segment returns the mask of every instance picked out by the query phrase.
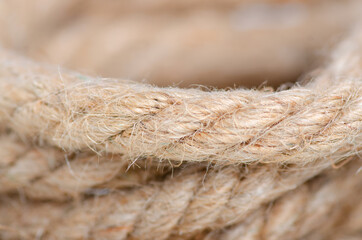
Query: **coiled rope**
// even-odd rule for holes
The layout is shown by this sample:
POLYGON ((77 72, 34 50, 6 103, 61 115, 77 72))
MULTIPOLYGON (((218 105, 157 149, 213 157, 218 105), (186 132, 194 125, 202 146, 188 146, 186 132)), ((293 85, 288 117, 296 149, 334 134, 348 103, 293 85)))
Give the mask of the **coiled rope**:
MULTIPOLYGON (((357 159, 362 150, 362 30, 358 29, 337 48, 329 65, 311 83, 282 91, 254 90, 204 91, 196 89, 161 88, 128 81, 93 78, 35 63, 2 50, 0 54, 0 122, 3 135, 1 141, 4 156, 1 160, 1 173, 0 236, 5 239, 42 237, 48 239, 170 239, 199 237, 227 239, 246 231, 257 239, 267 236, 271 239, 308 237, 327 218, 331 229, 343 213, 328 214, 335 207, 360 209, 360 192, 361 174, 355 174, 361 163, 357 159), (149 160, 181 164, 172 175, 130 180, 133 188, 114 188, 118 181, 116 175, 125 171, 126 165, 149 160), (289 220, 287 226, 301 229, 291 232, 277 223, 289 220), (20 202, 14 194, 17 190, 28 200, 20 202), (338 167, 348 162, 352 162, 338 171, 329 169, 331 165, 338 167), (96 171, 91 167, 97 160, 96 171), (300 206, 307 212, 297 211, 300 206)), ((347 222, 341 229, 348 229, 352 235, 359 231, 347 222)), ((351 218, 355 217, 351 211, 347 211, 351 218)), ((355 222, 362 223, 357 215, 355 222)))

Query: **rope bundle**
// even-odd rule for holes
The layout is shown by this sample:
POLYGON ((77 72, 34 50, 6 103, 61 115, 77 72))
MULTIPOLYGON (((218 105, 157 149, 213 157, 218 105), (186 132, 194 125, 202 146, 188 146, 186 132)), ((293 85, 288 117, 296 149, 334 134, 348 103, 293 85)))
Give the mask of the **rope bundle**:
MULTIPOLYGON (((328 64, 316 73, 311 81, 278 92, 265 88, 258 90, 237 89, 216 91, 197 89, 165 88, 123 80, 95 78, 28 60, 6 50, 0 49, 0 239, 256 239, 360 239, 362 226, 362 181, 360 156, 362 148, 362 30, 358 26, 334 51, 328 64)), ((162 9, 161 0, 151 12, 162 9)), ((188 8, 186 3, 175 8, 188 8)))

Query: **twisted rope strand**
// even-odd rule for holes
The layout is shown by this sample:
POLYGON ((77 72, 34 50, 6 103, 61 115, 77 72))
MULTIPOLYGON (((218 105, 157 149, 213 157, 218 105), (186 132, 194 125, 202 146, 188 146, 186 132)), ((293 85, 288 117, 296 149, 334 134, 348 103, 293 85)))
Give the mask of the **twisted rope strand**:
POLYGON ((225 240, 240 239, 257 240, 262 239, 279 240, 307 238, 308 239, 327 239, 331 232, 335 233, 341 230, 337 229, 349 228, 349 230, 344 232, 356 232, 362 228, 362 220, 361 215, 358 216, 362 205, 360 201, 361 195, 361 188, 362 174, 356 174, 356 168, 362 163, 360 162, 350 164, 346 168, 336 171, 331 171, 327 174, 323 174, 294 190, 289 192, 276 201, 258 209, 245 220, 231 228, 212 232, 204 239, 227 239, 225 240), (320 205, 320 201, 323 201, 323 206, 320 205), (343 223, 340 219, 344 219, 343 223))
MULTIPOLYGON (((313 233, 317 227, 321 227, 321 235, 338 224, 342 209, 347 209, 352 204, 359 205, 361 176, 357 170, 361 164, 357 160, 362 149, 362 30, 358 29, 336 51, 334 60, 312 83, 279 92, 247 90, 208 92, 195 89, 158 88, 132 82, 89 78, 70 72, 57 71, 4 52, 0 56, 0 122, 1 136, 0 147, 4 147, 7 158, 0 159, 0 169, 7 174, 12 172, 15 182, 1 176, 0 181, 4 186, 0 201, 0 239, 24 238, 65 239, 185 239, 199 236, 214 237, 232 239, 248 230, 246 237, 253 239, 262 239, 270 235, 272 239, 319 236, 313 233), (159 182, 156 176, 140 187, 121 189, 117 172, 125 166, 129 158, 135 160, 148 157, 154 162, 165 160, 187 161, 173 173, 167 173, 159 182), (18 188, 24 189, 25 195, 34 198, 40 197, 40 201, 15 198, 6 194, 18 188), (59 147, 73 155, 80 149, 86 157, 74 158, 67 165, 59 147), (25 139, 36 140, 43 148, 39 150, 18 141, 13 133, 25 139), (43 199, 63 200, 73 196, 78 201, 66 202, 50 202, 43 199), (337 171, 330 168, 331 164, 341 166, 349 160, 353 161, 337 171), (113 154, 123 154, 122 158, 111 161, 107 157, 113 154), (329 216, 331 220, 328 224, 321 225, 329 216), (84 181, 75 177, 84 173, 84 181), (88 149, 98 152, 102 157, 97 156, 88 149), (331 211, 340 204, 340 211, 331 211), (24 166, 30 166, 23 175, 24 166), (212 166, 205 174, 205 167, 212 166), (99 195, 99 189, 106 191, 99 195)), ((344 227, 354 233, 361 227, 359 219, 358 222, 344 227)))
MULTIPOLYGON (((221 200, 228 198, 228 182, 222 178, 227 184, 215 183, 231 171, 231 167, 225 167, 220 173, 216 171, 209 174, 203 186, 197 186, 202 180, 195 172, 188 175, 181 174, 161 184, 146 186, 139 190, 130 192, 126 191, 120 194, 114 194, 85 201, 79 204, 74 203, 67 207, 63 205, 36 203, 17 203, 12 199, 15 209, 9 209, 9 202, 0 205, 0 224, 21 230, 30 238, 42 227, 45 239, 77 239, 81 238, 98 239, 164 239, 173 238, 178 236, 184 239, 191 237, 205 229, 220 229, 233 224, 252 219, 251 215, 262 210, 263 214, 256 217, 263 220, 266 216, 270 219, 260 232, 268 232, 277 239, 284 234, 276 224, 288 217, 287 214, 296 214, 297 220, 288 223, 292 225, 302 223, 304 227, 297 232, 302 236, 318 226, 318 221, 323 218, 328 217, 328 213, 343 200, 347 203, 347 199, 355 201, 354 194, 358 198, 355 194, 361 181, 361 174, 355 174, 360 162, 355 161, 341 170, 329 170, 323 181, 317 179, 298 189, 295 188, 307 179, 307 174, 301 179, 296 180, 292 170, 288 175, 278 178, 284 180, 278 183, 277 179, 263 178, 266 169, 262 168, 245 175, 246 179, 241 181, 232 197, 228 201, 221 200), (201 206, 207 196, 214 198, 216 203, 211 203, 200 209, 199 218, 195 218, 198 212, 191 212, 193 203, 201 206), (18 211, 24 214, 28 212, 33 207, 32 213, 37 220, 32 223, 26 223, 27 219, 17 215, 18 211), (281 196, 283 196, 271 210, 262 206, 281 196), (44 216, 42 212, 37 213, 36 209, 41 212, 48 207, 55 208, 54 213, 49 216, 44 216), (328 197, 328 204, 324 208, 320 208, 319 201, 323 201, 328 197), (194 225, 201 223, 197 229, 186 223, 195 220, 194 225), (176 188, 182 184, 186 185, 185 191, 180 191, 176 188), (310 214, 315 214, 314 222, 308 222, 310 214), (291 211, 289 210, 303 206, 304 211, 291 211), (284 196, 284 193, 291 189, 295 190, 284 196), (238 202, 238 205, 231 206, 232 201, 238 202), (216 215, 209 221, 205 220, 210 216, 216 215), (222 197, 220 202, 216 200, 218 196, 222 197), (234 215, 227 214, 228 211, 233 211, 234 215), (69 209, 67 213, 63 212, 65 208, 69 209), (257 179, 254 174, 260 175, 257 179), (340 191, 344 194, 335 194, 340 191), (294 185, 290 182, 294 180, 294 185), (257 187, 262 185, 262 189, 257 187), (182 216, 183 220, 179 220, 182 216)), ((5 232, 4 235, 13 233, 5 232)), ((284 228, 288 232, 289 228, 284 228)), ((308 175, 309 179, 313 176, 308 175)))
MULTIPOLYGON (((361 151, 362 87, 361 78, 351 78, 345 75, 325 90, 313 90, 306 87, 297 87, 281 92, 267 92, 248 90, 241 90, 210 92, 172 88, 158 88, 126 81, 90 79, 85 80, 77 79, 77 74, 55 72, 34 63, 30 63, 4 53, 0 60, 0 106, 2 110, 0 121, 17 133, 72 151, 90 148, 101 152, 122 153, 134 158, 151 156, 161 159, 169 159, 179 161, 217 161, 221 163, 268 162, 281 162, 292 163, 315 160, 322 157, 348 157, 361 151)), ((356 51, 343 54, 347 59, 339 60, 361 67, 361 34, 357 32, 348 42, 353 45, 356 51)), ((361 73, 359 67, 354 73, 361 73)))
POLYGON ((27 144, 22 142, 12 134, 0 136, 0 143, 1 154, 0 163, 0 194, 6 194, 13 193, 17 191, 32 199, 39 199, 43 200, 48 199, 60 201, 68 200, 72 198, 81 198, 85 193, 93 194, 99 191, 116 188, 119 189, 139 186, 157 178, 167 174, 170 168, 169 166, 159 164, 155 167, 154 160, 142 160, 139 167, 129 168, 129 160, 118 160, 125 157, 118 155, 110 156, 112 155, 99 156, 92 154, 66 153, 59 149, 49 147, 41 148, 27 144))

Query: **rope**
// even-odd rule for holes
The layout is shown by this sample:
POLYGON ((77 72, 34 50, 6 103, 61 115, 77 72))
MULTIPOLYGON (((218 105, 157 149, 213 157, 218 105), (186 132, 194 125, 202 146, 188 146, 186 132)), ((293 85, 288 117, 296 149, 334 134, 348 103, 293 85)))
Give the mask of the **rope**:
MULTIPOLYGON (((132 82, 94 79, 67 72, 44 69, 41 65, 21 60, 2 52, 0 62, 0 109, 0 121, 18 134, 71 151, 91 149, 98 152, 121 153, 136 159, 140 157, 153 157, 181 161, 216 161, 222 163, 270 162, 293 163, 305 161, 313 161, 322 157, 342 158, 361 152, 361 128, 362 103, 361 78, 334 75, 330 78, 337 78, 327 89, 310 89, 306 87, 295 87, 289 90, 278 92, 267 92, 252 90, 240 90, 207 92, 195 89, 159 88, 132 82)), ((361 63, 354 52, 344 52, 337 61, 343 62, 359 74, 361 63)), ((349 49, 361 53, 360 36, 356 33, 349 49)))
POLYGON ((84 194, 97 192, 97 188, 106 189, 139 187, 166 174, 170 171, 170 166, 163 164, 154 164, 154 159, 143 159, 138 161, 136 166, 132 167, 128 165, 129 161, 120 155, 112 155, 98 156, 93 154, 83 153, 67 153, 57 148, 47 147, 41 148, 21 141, 13 134, 8 135, 2 135, 0 138, 0 149, 2 149, 0 159, 0 194, 8 194, 20 192, 29 198, 34 199, 64 201, 71 199, 79 199, 84 194))
POLYGON ((197 89, 164 88, 123 80, 94 78, 27 60, 5 50, 0 51, 0 239, 7 239, 164 239, 233 239, 240 236, 252 239, 312 239, 330 237, 358 236, 361 225, 360 213, 361 181, 359 156, 362 150, 362 30, 358 28, 334 51, 331 62, 306 85, 296 85, 284 91, 238 89, 213 91, 197 89), (331 229, 336 229, 337 236, 330 235, 331 229), (348 217, 344 223, 339 222, 348 217))
MULTIPOLYGON (((301 171, 306 175, 300 174, 300 169, 293 171, 278 171, 273 168, 256 168, 248 174, 244 174, 244 180, 240 180, 236 170, 230 167, 210 173, 203 185, 197 174, 186 175, 181 174, 160 184, 148 186, 136 191, 115 193, 102 197, 91 199, 78 204, 73 202, 65 206, 53 203, 36 202, 20 203, 13 199, 4 200, 0 206, 0 223, 7 226, 22 230, 18 233, 30 238, 42 231, 40 236, 51 239, 78 239, 82 238, 99 239, 172 239, 178 235, 187 240, 187 236, 193 236, 205 229, 221 229, 233 224, 237 224, 223 235, 230 237, 242 231, 247 231, 243 234, 253 233, 248 226, 253 226, 256 230, 255 236, 265 233, 277 240, 279 236, 294 238, 308 234, 324 224, 323 220, 328 219, 332 226, 326 227, 326 230, 333 228, 333 217, 338 218, 339 212, 329 219, 331 213, 335 207, 342 203, 341 211, 350 204, 359 204, 359 191, 361 179, 361 174, 356 175, 355 171, 361 162, 355 161, 339 171, 330 170, 307 183, 303 183, 310 175, 312 168, 301 171), (283 222, 286 226, 281 229, 277 222, 283 222), (230 179, 230 173, 235 175, 235 179, 230 179), (26 216, 32 216, 31 222, 26 216), (272 174, 280 176, 271 178, 272 174), (299 230, 294 231, 293 225, 299 230), (323 208, 319 203, 323 201, 323 208), (294 190, 285 195, 287 191, 294 190), (277 199, 276 204, 271 204, 277 199)), ((11 231, 6 231, 3 236, 13 236, 11 231)), ((209 234, 224 234, 217 231, 209 234)))

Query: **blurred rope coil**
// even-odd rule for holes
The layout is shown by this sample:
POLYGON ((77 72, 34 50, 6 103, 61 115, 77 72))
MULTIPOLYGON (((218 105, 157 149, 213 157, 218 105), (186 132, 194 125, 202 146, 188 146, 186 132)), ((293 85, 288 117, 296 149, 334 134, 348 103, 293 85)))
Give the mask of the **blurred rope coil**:
MULTIPOLYGON (((0 239, 268 239, 360 239, 362 227, 361 183, 362 119, 362 27, 354 18, 359 9, 357 1, 349 1, 344 12, 337 15, 335 28, 325 22, 336 8, 322 4, 314 8, 316 29, 298 28, 284 31, 285 36, 291 36, 301 29, 300 35, 310 36, 323 25, 326 32, 338 31, 347 26, 354 29, 333 50, 331 56, 307 82, 276 91, 269 88, 249 89, 206 90, 199 88, 162 87, 128 80, 94 77, 75 71, 70 71, 26 58, 2 48, 0 54, 0 239)), ((211 25, 225 29, 220 17, 209 13, 207 8, 192 2, 174 3, 158 0, 148 6, 119 2, 125 12, 120 25, 132 22, 128 31, 136 29, 135 38, 147 38, 147 43, 159 40, 149 38, 161 32, 156 28, 141 36, 144 21, 161 12, 172 14, 195 14, 201 11, 200 21, 214 21, 221 24, 211 25), (134 17, 135 12, 142 13, 147 17, 134 17)), ((237 33, 227 30, 219 46, 213 41, 203 49, 207 55, 197 54, 194 62, 207 63, 206 58, 216 62, 197 68, 202 72, 187 71, 189 54, 180 62, 171 62, 170 73, 154 74, 162 81, 163 77, 176 75, 172 81, 184 78, 191 82, 196 82, 214 66, 223 69, 233 61, 239 61, 238 54, 246 53, 242 48, 230 55, 227 46, 237 33), (218 46, 225 47, 223 52, 218 46)), ((4 45, 37 59, 23 42, 34 41, 34 46, 49 40, 49 45, 44 44, 50 56, 61 56, 60 50, 45 36, 34 37, 41 22, 35 16, 18 42, 12 40, 11 25, 0 18, 0 37, 4 45)), ((57 26, 56 22, 73 17, 71 9, 84 9, 83 1, 65 2, 48 6, 44 12, 47 17, 53 7, 67 14, 54 16, 48 26, 57 26)), ((113 2, 107 1, 99 10, 95 1, 90 1, 77 21, 90 22, 88 11, 95 11, 99 17, 103 11, 112 15, 113 2)), ((191 16, 190 22, 174 20, 169 28, 164 25, 162 38, 191 28, 196 19, 191 16)), ((92 67, 110 63, 110 56, 103 55, 104 59, 89 58, 81 61, 76 53, 67 64, 79 69, 72 61, 92 67)), ((315 51, 316 46, 308 46, 304 38, 297 44, 292 37, 276 46, 276 53, 286 46, 292 49, 315 51)), ((209 6, 220 7, 220 15, 246 3, 242 1, 227 1, 222 4, 215 0, 209 6)), ((103 36, 81 49, 69 46, 72 54, 77 51, 92 54, 92 45, 112 38, 103 36)), ((5 10, 23 1, 0 3, 0 12, 6 16, 5 10)), ((157 70, 147 59, 138 66, 146 66, 157 70)), ((45 9, 49 1, 35 1, 45 9)), ((235 76, 251 76, 242 69, 235 76)), ((63 26, 63 35, 74 24, 63 26)), ((100 32, 105 25, 101 24, 93 28, 100 32)), ((199 45, 190 44, 190 52, 199 45)), ((274 66, 284 67, 284 60, 274 66)), ((127 68, 136 62, 131 59, 127 68)), ((257 69, 264 69, 261 62, 257 69)), ((173 46, 164 51, 169 53, 173 46)), ((183 40, 179 46, 186 46, 183 40)), ((263 59, 268 62, 272 56, 263 59)), ((20 16, 27 17, 19 10, 20 16)))

